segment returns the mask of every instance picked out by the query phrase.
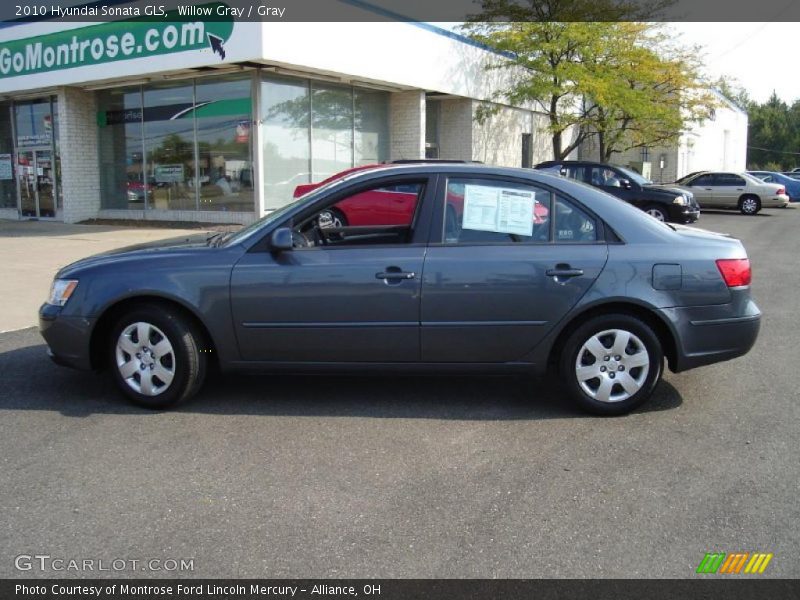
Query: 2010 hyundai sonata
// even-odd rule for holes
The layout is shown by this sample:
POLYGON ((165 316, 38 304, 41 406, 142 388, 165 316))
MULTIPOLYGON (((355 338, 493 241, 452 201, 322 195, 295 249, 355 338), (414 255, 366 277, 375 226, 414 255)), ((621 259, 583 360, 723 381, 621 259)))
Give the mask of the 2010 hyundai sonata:
POLYGON ((364 169, 322 186, 236 233, 195 236, 136 246, 81 260, 58 272, 48 301, 40 308, 40 330, 56 363, 82 369, 110 369, 121 391, 147 407, 165 407, 195 394, 213 362, 223 371, 245 368, 302 372, 351 371, 506 373, 540 374, 557 369, 568 393, 584 409, 597 414, 621 414, 636 408, 650 396, 662 375, 664 361, 676 372, 744 355, 759 334, 760 312, 750 295, 750 264, 740 241, 702 230, 664 224, 620 200, 581 183, 535 171, 468 164, 422 163, 364 169), (371 216, 366 227, 333 222, 329 216, 339 203, 347 203, 348 213, 374 209, 391 216, 390 207, 375 207, 376 196, 391 202, 393 194, 370 195, 370 191, 400 189, 415 196, 411 222, 371 216))

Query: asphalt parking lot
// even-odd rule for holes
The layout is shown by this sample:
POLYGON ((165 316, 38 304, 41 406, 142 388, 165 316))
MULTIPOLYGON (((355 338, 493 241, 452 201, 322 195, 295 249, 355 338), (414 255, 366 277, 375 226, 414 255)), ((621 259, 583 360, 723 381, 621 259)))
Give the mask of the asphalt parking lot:
MULTIPOLYGON (((704 212, 699 227, 731 233, 745 241, 754 267, 753 295, 765 314, 757 347, 743 358, 665 378, 649 405, 627 417, 603 419, 583 415, 562 399, 557 385, 539 380, 455 377, 367 377, 216 376, 195 399, 173 412, 157 413, 131 407, 116 393, 109 377, 73 372, 51 364, 35 328, 0 334, 0 509, 0 577, 72 576, 76 573, 15 570, 15 556, 38 553, 66 559, 194 559, 193 570, 166 575, 200 577, 512 577, 691 577, 706 552, 771 552, 775 555, 763 577, 800 577, 800 373, 798 369, 800 209, 766 210, 756 217, 704 212)), ((120 575, 165 576, 165 572, 127 571, 120 575)))

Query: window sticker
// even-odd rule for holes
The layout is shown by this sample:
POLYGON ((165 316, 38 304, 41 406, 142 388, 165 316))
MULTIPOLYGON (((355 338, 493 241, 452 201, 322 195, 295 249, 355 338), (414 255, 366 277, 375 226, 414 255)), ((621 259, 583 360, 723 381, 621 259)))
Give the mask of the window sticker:
POLYGON ((534 191, 465 184, 462 228, 467 229, 532 236, 535 196, 534 191))

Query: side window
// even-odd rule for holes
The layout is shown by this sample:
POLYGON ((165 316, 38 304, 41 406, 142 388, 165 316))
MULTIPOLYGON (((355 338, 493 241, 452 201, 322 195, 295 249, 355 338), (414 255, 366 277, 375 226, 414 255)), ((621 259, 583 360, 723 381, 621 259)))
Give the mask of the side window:
POLYGON ((320 210, 294 226, 295 242, 296 247, 334 246, 379 244, 393 244, 408 243, 411 239, 414 217, 421 202, 425 187, 424 182, 404 182, 400 184, 380 185, 360 191, 342 199, 320 210))
POLYGON ((558 195, 556 199, 554 231, 556 242, 597 242, 597 225, 595 219, 589 215, 584 210, 558 195))
POLYGON ((714 175, 709 174, 705 174, 707 175, 702 175, 696 178, 691 182, 690 181, 690 186, 698 187, 703 186, 710 186, 715 185, 714 175))
POLYGON ((443 240, 445 244, 500 243, 532 243, 549 241, 551 205, 551 192, 537 186, 494 180, 451 178, 448 182, 445 203, 443 240))
POLYGON ((727 173, 716 174, 715 181, 715 185, 721 186, 732 187, 738 186, 741 187, 745 185, 745 181, 740 177, 733 174, 727 173))
POLYGON ((576 165, 571 165, 566 167, 567 176, 572 179, 586 183, 592 183, 591 167, 580 166, 576 165))

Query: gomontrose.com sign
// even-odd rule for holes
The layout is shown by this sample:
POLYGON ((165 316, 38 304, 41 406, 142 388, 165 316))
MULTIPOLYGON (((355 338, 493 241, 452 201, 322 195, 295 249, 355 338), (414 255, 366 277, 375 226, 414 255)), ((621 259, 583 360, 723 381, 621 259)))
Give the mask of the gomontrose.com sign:
POLYGON ((137 58, 208 48, 222 60, 225 56, 224 44, 230 37, 233 27, 233 19, 207 21, 182 19, 175 12, 166 13, 163 22, 150 19, 114 21, 23 39, 0 42, 0 78, 5 78, 137 58))

